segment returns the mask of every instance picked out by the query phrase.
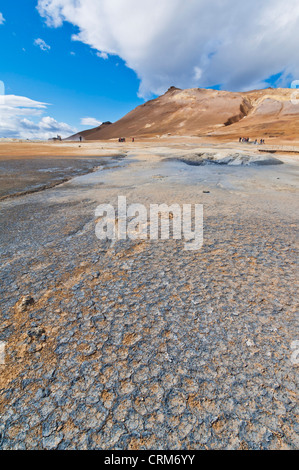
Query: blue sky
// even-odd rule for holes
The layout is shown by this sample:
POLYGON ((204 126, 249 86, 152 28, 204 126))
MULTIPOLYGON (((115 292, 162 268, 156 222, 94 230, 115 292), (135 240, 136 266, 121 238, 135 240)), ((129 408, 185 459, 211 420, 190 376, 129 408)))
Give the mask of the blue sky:
POLYGON ((299 79, 299 5, 297 0, 253 0, 249 3, 234 0, 140 0, 0 0, 0 79, 5 85, 5 104, 0 107, 0 137, 45 137, 58 133, 69 135, 73 131, 95 126, 97 122, 115 121, 148 99, 163 93, 172 85, 182 88, 200 87, 240 91, 271 86, 289 87, 293 80, 299 79))
POLYGON ((106 121, 116 121, 132 109, 140 104, 144 103, 144 99, 138 98, 137 93, 139 85, 139 81, 134 71, 125 66, 123 60, 116 56, 112 56, 107 61, 95 55, 97 51, 82 43, 71 39, 72 34, 76 33, 78 28, 67 23, 57 29, 49 28, 36 9, 37 2, 33 0, 16 0, 0 4, 0 10, 5 20, 0 27, 0 80, 4 82, 6 95, 24 96, 36 101, 50 104, 45 113, 79 130, 92 126, 81 125, 81 118, 91 117, 101 122, 106 121), (50 46, 50 50, 43 50, 33 43, 38 38, 42 39, 50 46))

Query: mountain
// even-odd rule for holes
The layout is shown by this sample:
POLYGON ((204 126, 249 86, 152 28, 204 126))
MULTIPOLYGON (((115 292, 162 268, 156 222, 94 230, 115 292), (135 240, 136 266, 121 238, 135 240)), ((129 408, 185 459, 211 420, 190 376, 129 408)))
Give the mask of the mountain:
POLYGON ((235 138, 239 137, 262 138, 274 137, 292 140, 298 135, 299 125, 299 93, 297 102, 295 89, 275 89, 271 88, 246 92, 233 92, 204 89, 192 89, 182 90, 172 86, 164 95, 140 105, 115 123, 107 122, 96 128, 84 131, 69 138, 69 140, 79 140, 80 135, 85 140, 107 140, 122 137, 129 139, 133 137, 148 138, 173 135, 190 136, 217 136, 225 138, 235 138))

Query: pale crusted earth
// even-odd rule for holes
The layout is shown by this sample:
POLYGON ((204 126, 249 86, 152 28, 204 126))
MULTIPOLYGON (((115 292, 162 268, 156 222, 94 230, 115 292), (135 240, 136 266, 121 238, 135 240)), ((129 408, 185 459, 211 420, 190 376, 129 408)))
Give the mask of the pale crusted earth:
POLYGON ((137 152, 131 153, 117 167, 96 172, 40 192, 6 200, 1 203, 1 312, 0 341, 5 342, 5 363, 0 366, 0 449, 298 449, 297 404, 298 328, 296 317, 298 310, 297 255, 296 246, 297 162, 286 161, 284 165, 262 167, 190 166, 182 162, 172 162, 137 152), (204 205, 204 247, 199 251, 184 251, 183 241, 123 241, 114 243, 99 241, 95 235, 95 207, 102 202, 116 204, 118 194, 127 196, 128 203, 196 203, 204 205), (21 300, 28 295, 27 303, 21 300))

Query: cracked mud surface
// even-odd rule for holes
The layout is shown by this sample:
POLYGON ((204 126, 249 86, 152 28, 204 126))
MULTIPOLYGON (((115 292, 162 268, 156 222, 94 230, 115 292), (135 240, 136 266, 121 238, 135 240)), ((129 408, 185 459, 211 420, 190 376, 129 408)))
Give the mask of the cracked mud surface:
POLYGON ((191 167, 181 162, 171 162, 136 152, 127 158, 123 166, 86 175, 45 191, 1 202, 1 310, 0 341, 5 342, 5 364, 0 365, 0 449, 298 449, 297 408, 298 366, 292 358, 292 346, 298 339, 298 296, 296 238, 296 181, 298 166, 288 163, 274 167, 248 168, 191 167), (116 204, 118 195, 126 195, 129 203, 196 203, 204 205, 204 247, 199 251, 183 251, 183 241, 120 241, 113 244, 97 240, 95 233, 95 207, 102 202, 116 204))

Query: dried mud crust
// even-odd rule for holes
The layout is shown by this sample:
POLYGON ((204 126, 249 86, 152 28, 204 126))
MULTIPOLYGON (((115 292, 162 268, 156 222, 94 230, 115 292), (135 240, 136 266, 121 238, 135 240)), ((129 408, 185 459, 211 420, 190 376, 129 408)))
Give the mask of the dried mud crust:
POLYGON ((296 333, 296 282, 294 228, 286 219, 255 213, 222 213, 211 207, 205 217, 205 244, 201 252, 186 252, 179 241, 149 242, 118 242, 112 247, 95 239, 90 221, 85 221, 77 206, 70 206, 73 232, 69 230, 50 206, 47 228, 65 229, 68 236, 39 247, 34 256, 32 249, 20 259, 10 256, 10 261, 2 267, 1 280, 4 291, 0 338, 7 341, 5 365, 0 366, 0 445, 2 449, 291 449, 298 447, 296 428, 296 368, 291 362, 291 345, 296 333))

